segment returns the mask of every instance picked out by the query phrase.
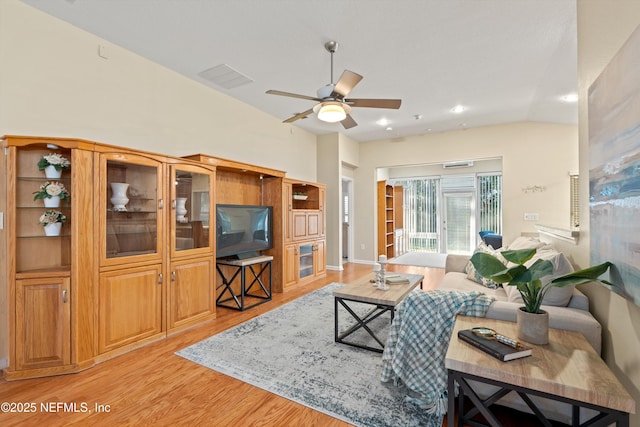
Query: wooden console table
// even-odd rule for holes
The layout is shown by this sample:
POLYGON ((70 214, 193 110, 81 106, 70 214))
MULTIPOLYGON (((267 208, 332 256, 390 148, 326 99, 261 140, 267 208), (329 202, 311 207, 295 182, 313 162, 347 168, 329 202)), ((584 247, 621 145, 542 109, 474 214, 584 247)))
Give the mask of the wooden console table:
POLYGON ((273 256, 260 256, 251 258, 238 260, 220 259, 216 259, 216 269, 222 280, 222 286, 225 288, 219 294, 216 300, 216 305, 242 311, 271 300, 272 298, 272 266, 273 256), (234 291, 233 284, 236 280, 239 274, 240 276, 239 296, 237 291, 234 291), (221 266, 227 266, 232 267, 233 274, 225 274, 221 266), (258 301, 246 306, 246 297, 250 297, 258 299, 258 301), (251 282, 247 285, 247 269, 252 275, 251 282), (266 286, 263 280, 267 279, 264 276, 268 269, 268 284, 266 286), (256 289, 257 294, 251 292, 256 286, 261 289, 256 289), (253 268, 256 266, 260 267, 258 271, 253 268))
POLYGON ((459 384, 458 426, 468 423, 469 419, 480 412, 492 427, 502 426, 490 411, 489 406, 511 391, 517 392, 538 418, 543 426, 552 426, 528 396, 540 396, 572 405, 572 426, 586 425, 595 426, 607 426, 613 423, 625 427, 629 427, 629 413, 635 413, 635 402, 597 353, 580 333, 550 329, 548 345, 531 345, 533 352, 531 356, 507 362, 501 362, 457 338, 457 331, 479 326, 489 327, 504 335, 517 337, 516 323, 481 318, 457 316, 444 364, 448 370, 448 426, 454 427, 455 396, 454 391, 455 383, 459 384), (502 387, 500 391, 483 400, 470 388, 467 379, 502 387), (580 424, 580 408, 589 408, 600 413, 584 424, 580 424), (464 414, 464 399, 466 395, 476 407, 464 414))

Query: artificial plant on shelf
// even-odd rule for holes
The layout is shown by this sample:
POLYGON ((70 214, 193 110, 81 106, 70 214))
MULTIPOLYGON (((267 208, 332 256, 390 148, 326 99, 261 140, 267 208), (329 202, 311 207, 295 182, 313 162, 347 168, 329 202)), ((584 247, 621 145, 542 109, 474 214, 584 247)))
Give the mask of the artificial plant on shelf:
POLYGON ((70 192, 66 189, 62 183, 54 181, 48 181, 41 185, 38 191, 34 192, 34 200, 38 200, 42 199, 51 198, 58 196, 62 201, 70 201, 70 192))
POLYGON ((41 157, 38 163, 39 170, 45 170, 49 166, 53 166, 57 171, 61 171, 70 168, 70 161, 58 153, 50 153, 41 157))
POLYGON ((500 251, 500 255, 515 265, 510 267, 491 254, 478 252, 472 256, 471 261, 480 275, 497 283, 516 286, 524 302, 524 311, 537 314, 541 312, 540 307, 545 295, 552 286, 562 287, 582 284, 593 281, 597 281, 614 287, 614 283, 598 278, 607 271, 612 264, 608 262, 570 273, 554 278, 544 285, 540 279, 553 274, 553 265, 549 260, 538 259, 528 268, 524 264, 535 256, 536 249, 521 249, 500 251))
POLYGON ((61 211, 53 210, 47 210, 44 214, 40 216, 39 220, 40 224, 46 227, 48 225, 58 223, 63 223, 68 219, 61 211))

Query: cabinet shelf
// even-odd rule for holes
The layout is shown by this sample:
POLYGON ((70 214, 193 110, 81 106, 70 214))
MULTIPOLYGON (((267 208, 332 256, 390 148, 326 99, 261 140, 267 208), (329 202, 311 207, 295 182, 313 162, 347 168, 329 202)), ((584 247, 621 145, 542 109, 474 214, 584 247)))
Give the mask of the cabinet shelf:
POLYGON ((71 233, 61 233, 60 235, 56 236, 47 236, 43 234, 37 235, 18 235, 17 238, 22 239, 36 239, 40 238, 51 239, 62 238, 66 237, 67 238, 71 237, 71 233))
POLYGON ((126 215, 137 214, 155 214, 158 212, 155 210, 126 210, 128 211, 115 210, 107 209, 106 212, 116 217, 125 218, 126 218, 126 215))
POLYGON ((39 269, 20 271, 16 271, 16 279, 20 280, 21 279, 44 278, 59 277, 69 277, 71 273, 71 265, 63 265, 61 266, 44 269, 39 269))
POLYGON ((42 175, 40 176, 18 176, 16 177, 18 181, 33 181, 38 182, 55 181, 59 181, 70 182, 72 178, 68 177, 52 178, 47 178, 46 176, 42 175))
POLYGON ((31 206, 17 206, 16 208, 19 210, 59 210, 63 211, 67 210, 67 211, 71 209, 71 205, 67 203, 63 202, 62 202, 61 206, 57 207, 46 207, 42 204, 43 205, 31 206))

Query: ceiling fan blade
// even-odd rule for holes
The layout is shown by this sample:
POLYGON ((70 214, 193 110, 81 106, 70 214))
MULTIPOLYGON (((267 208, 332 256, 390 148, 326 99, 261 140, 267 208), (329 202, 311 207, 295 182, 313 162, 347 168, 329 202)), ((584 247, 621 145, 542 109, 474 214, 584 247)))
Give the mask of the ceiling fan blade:
POLYGON ((313 109, 310 109, 303 112, 297 114, 288 119, 284 120, 283 123, 290 123, 299 119, 304 118, 312 113, 313 113, 313 109))
POLYGON ((315 101, 320 102, 322 102, 322 99, 314 97, 303 95, 292 93, 275 90, 269 90, 265 92, 268 94, 297 98, 315 101))
POLYGON ((395 109, 399 109, 401 105, 401 99, 346 99, 343 101, 352 107, 380 108, 395 109))
POLYGON ((335 85, 333 93, 344 97, 363 79, 363 76, 348 70, 345 70, 335 85))
POLYGON ((357 124, 351 115, 347 114, 346 118, 340 122, 346 130, 354 127, 358 125, 357 124))

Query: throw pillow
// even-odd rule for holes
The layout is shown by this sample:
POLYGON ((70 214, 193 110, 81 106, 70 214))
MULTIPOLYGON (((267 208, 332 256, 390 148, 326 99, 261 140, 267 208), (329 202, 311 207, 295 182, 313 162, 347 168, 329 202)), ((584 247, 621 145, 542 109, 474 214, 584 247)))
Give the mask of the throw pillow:
MULTIPOLYGON (((473 264, 469 261, 465 268, 465 273, 467 274, 467 278, 484 286, 491 289, 495 289, 500 287, 501 285, 489 279, 482 277, 476 270, 473 264)), ((474 253, 479 252, 486 253, 498 257, 504 264, 504 259, 500 259, 499 255, 499 251, 495 250, 483 242, 481 242, 475 250, 474 253)))
MULTIPOLYGON (((553 265, 553 271, 551 275, 542 278, 542 284, 545 285, 554 278, 573 272, 574 270, 567 258, 563 254, 552 249, 542 248, 537 251, 534 257, 524 265, 528 267, 534 263, 538 259, 542 259, 549 260, 553 265)), ((573 294, 574 286, 569 286, 560 288, 553 286, 546 293, 542 303, 543 305, 558 306, 562 306, 566 307, 569 303, 573 294)), ((522 298, 516 286, 509 286, 505 285, 504 288, 507 295, 508 301, 512 302, 523 303, 522 298)))
POLYGON ((508 246, 508 250, 533 249, 539 249, 547 245, 536 238, 521 236, 519 236, 508 246))

